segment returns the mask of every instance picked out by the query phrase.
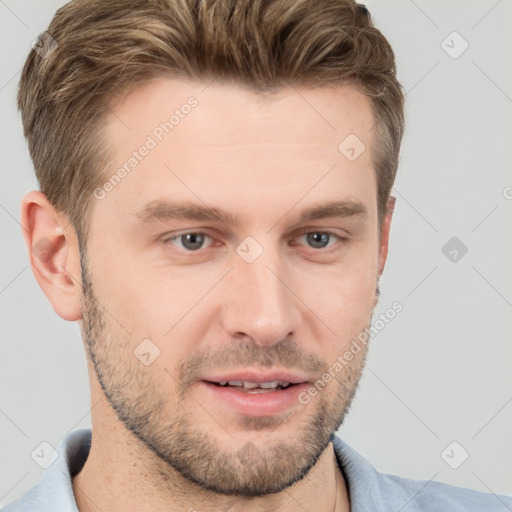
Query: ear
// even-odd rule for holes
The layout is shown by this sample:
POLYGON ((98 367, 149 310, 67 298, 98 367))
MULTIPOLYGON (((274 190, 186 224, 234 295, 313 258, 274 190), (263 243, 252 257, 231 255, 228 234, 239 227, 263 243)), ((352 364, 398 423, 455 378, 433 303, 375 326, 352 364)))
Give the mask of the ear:
POLYGON ((389 237, 390 230, 393 213, 396 200, 396 197, 390 196, 388 200, 386 214, 383 221, 382 226, 380 237, 380 243, 378 259, 379 260, 378 267, 379 265, 378 275, 380 276, 383 272, 384 268, 387 258, 388 251, 389 237))
POLYGON ((23 197, 21 207, 21 222, 25 243, 28 250, 31 267, 37 282, 59 316, 68 321, 75 321, 81 318, 80 300, 82 287, 78 241, 75 231, 65 216, 58 212, 42 192, 34 190, 29 192, 23 197))

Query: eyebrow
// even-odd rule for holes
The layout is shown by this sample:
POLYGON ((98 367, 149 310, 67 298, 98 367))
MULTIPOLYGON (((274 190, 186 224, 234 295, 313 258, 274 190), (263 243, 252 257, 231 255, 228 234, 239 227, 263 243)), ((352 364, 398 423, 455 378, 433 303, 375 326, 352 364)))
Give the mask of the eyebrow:
MULTIPOLYGON (((218 208, 205 206, 189 202, 171 202, 163 200, 156 200, 147 204, 140 210, 134 214, 142 223, 147 224, 171 220, 189 220, 215 222, 219 222, 229 226, 239 226, 241 222, 237 215, 218 208)), ((352 200, 338 200, 340 201, 327 202, 312 206, 302 212, 299 218, 299 223, 324 218, 346 218, 358 216, 365 219, 368 214, 367 208, 362 203, 352 200)))

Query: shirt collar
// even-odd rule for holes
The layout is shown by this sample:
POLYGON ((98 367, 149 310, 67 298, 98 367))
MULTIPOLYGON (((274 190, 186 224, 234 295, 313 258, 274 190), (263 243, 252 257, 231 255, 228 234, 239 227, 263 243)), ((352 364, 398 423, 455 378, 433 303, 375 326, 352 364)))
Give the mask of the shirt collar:
MULTIPOLYGON (((59 442, 57 449, 57 458, 44 473, 40 481, 30 492, 36 493, 39 503, 47 502, 55 510, 78 512, 72 484, 73 477, 80 472, 89 454, 92 436, 91 428, 75 429, 59 442)), ((389 493, 382 489, 382 480, 385 476, 377 472, 370 463, 341 439, 334 434, 331 438, 338 463, 344 477, 351 504, 351 512, 361 512, 369 510, 377 510, 379 504, 386 502, 388 506, 394 505, 389 502, 389 493), (385 501, 383 493, 387 496, 385 501)), ((398 493, 396 506, 403 503, 404 494, 398 493)))

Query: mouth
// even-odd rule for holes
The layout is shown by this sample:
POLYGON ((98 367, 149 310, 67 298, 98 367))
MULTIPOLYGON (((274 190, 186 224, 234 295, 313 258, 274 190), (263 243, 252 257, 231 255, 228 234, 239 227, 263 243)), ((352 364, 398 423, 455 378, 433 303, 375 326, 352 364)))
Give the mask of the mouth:
POLYGON ((266 416, 284 413, 290 409, 300 404, 298 396, 310 386, 307 376, 287 371, 261 372, 247 370, 203 377, 199 383, 208 400, 219 405, 225 411, 229 410, 236 414, 248 416, 266 416))
POLYGON ((218 382, 214 381, 204 381, 206 382, 222 388, 230 388, 237 391, 253 394, 262 393, 269 393, 279 391, 297 385, 286 381, 278 381, 278 380, 263 382, 254 382, 238 380, 222 380, 218 382))

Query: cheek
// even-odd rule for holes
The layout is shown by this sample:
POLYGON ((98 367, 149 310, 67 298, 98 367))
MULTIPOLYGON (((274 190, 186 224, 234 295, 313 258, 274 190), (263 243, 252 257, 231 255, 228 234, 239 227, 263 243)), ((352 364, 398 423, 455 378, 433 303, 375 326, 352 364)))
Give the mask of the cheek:
POLYGON ((102 243, 96 242, 89 255, 91 272, 97 298, 114 320, 114 325, 130 333, 135 338, 152 336, 162 337, 186 312, 200 297, 200 283, 193 283, 193 287, 183 277, 162 268, 157 268, 149 261, 145 261, 143 257, 128 250, 114 240, 107 241, 103 238, 102 243))
POLYGON ((321 268, 316 272, 311 272, 307 275, 302 275, 297 282, 301 291, 300 296, 313 312, 317 319, 314 323, 318 323, 318 318, 328 327, 323 334, 332 340, 334 346, 349 344, 351 340, 367 327, 374 307, 376 272, 376 258, 365 262, 362 257, 358 264, 350 265, 341 263, 326 270, 321 268))
MULTIPOLYGON (((123 242, 114 235, 109 237, 99 227, 95 237, 91 231, 91 268, 98 298, 115 320, 136 339, 150 337, 163 340, 175 337, 189 326, 191 319, 197 319, 199 310, 206 316, 223 304, 208 294, 225 272, 224 264, 198 265, 189 268, 163 263, 161 258, 144 257, 123 246, 123 242)), ((358 329, 364 328, 373 308, 376 275, 378 262, 376 243, 361 240, 339 256, 339 261, 326 264, 319 264, 297 258, 288 260, 287 279, 291 288, 308 307, 335 332, 346 337, 358 329)), ((319 320, 312 315, 310 321, 318 324, 319 320)), ((196 325, 193 330, 201 331, 196 325)))

